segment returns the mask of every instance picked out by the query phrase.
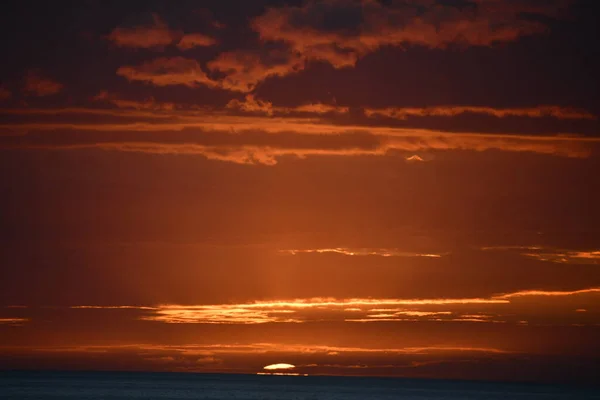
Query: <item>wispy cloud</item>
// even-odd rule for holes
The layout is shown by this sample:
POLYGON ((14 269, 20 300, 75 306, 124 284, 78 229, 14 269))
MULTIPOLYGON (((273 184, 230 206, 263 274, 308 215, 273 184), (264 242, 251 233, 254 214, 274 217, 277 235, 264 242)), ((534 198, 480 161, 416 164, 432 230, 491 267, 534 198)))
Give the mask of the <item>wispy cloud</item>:
POLYGON ((553 297, 560 296, 558 297, 588 294, 600 293, 600 288, 589 288, 585 289, 570 291, 556 291, 534 290, 527 290, 495 296, 494 298, 499 299, 508 299, 516 297, 525 297, 542 296, 553 297))
POLYGON ((170 29, 167 23, 157 13, 152 13, 149 17, 147 22, 130 27, 117 27, 106 37, 119 47, 139 49, 144 49, 163 50, 167 46, 175 44, 181 50, 188 50, 195 47, 203 47, 215 45, 218 42, 213 38, 207 35, 199 33, 191 33, 185 34, 180 30, 170 29))
POLYGON ((69 308, 74 309, 104 309, 108 310, 115 309, 124 309, 145 310, 154 310, 158 309, 156 307, 142 306, 119 305, 115 306, 103 306, 85 305, 81 305, 79 306, 72 306, 69 308))
POLYGON ((405 157, 405 160, 408 162, 425 162, 426 160, 420 156, 418 155, 413 155, 405 157))
MULTIPOLYGON (((303 5, 271 8, 252 22, 253 27, 265 42, 282 42, 290 46, 290 54, 297 54, 304 60, 317 60, 329 63, 336 68, 353 67, 358 59, 384 46, 402 47, 412 45, 434 48, 445 48, 451 45, 468 46, 490 46, 496 43, 513 42, 522 37, 547 32, 547 27, 538 16, 556 17, 559 10, 564 7, 564 3, 534 5, 497 1, 474 1, 468 8, 440 2, 424 1, 399 2, 387 4, 372 0, 353 1, 349 0, 329 1, 331 2, 306 1, 303 5), (347 20, 330 17, 333 15, 348 16, 347 20)), ((298 69, 288 68, 285 73, 291 73, 298 69)))
POLYGON ((280 114, 300 113, 309 114, 315 114, 319 115, 332 113, 337 114, 345 114, 349 113, 349 107, 345 107, 320 103, 310 103, 292 107, 275 106, 270 102, 258 99, 253 94, 247 94, 243 100, 233 99, 227 103, 226 108, 229 109, 252 113, 257 113, 269 115, 280 114))
POLYGON ((139 110, 169 111, 173 111, 176 107, 175 103, 167 102, 158 102, 152 97, 142 100, 131 100, 122 98, 116 94, 106 91, 103 91, 92 97, 92 100, 113 104, 119 108, 139 110))
POLYGON ((27 322, 31 321, 30 320, 29 318, 0 318, 0 325, 20 326, 27 322))
POLYGON ((161 19, 159 15, 154 13, 149 23, 131 27, 117 27, 108 35, 108 39, 120 47, 139 48, 162 48, 172 43, 182 36, 181 32, 169 29, 166 23, 161 19))
POLYGON ((25 77, 25 84, 24 89, 28 94, 38 96, 40 97, 52 95, 59 93, 63 89, 64 85, 54 80, 43 75, 41 71, 37 70, 30 70, 25 77))
MULTIPOLYGON (((138 318, 142 320, 174 324, 231 324, 250 325, 270 323, 307 323, 319 321, 330 321, 362 323, 403 322, 478 323, 519 323, 530 318, 540 320, 535 315, 531 315, 520 308, 522 298, 534 298, 548 307, 555 309, 561 298, 571 297, 567 311, 554 313, 557 321, 564 319, 570 321, 578 316, 573 314, 573 305, 578 305, 582 308, 589 304, 589 299, 580 296, 600 294, 600 288, 586 288, 572 291, 524 290, 485 297, 471 298, 350 298, 343 299, 331 298, 314 298, 218 304, 192 305, 166 304, 154 306, 107 306, 97 305, 73 306, 72 308, 86 310, 109 310, 130 309, 139 311, 138 318)), ((576 323, 590 323, 581 312, 581 318, 577 319, 576 323)))
MULTIPOLYGON (((342 355, 352 353, 379 354, 389 354, 396 355, 403 354, 412 355, 460 353, 475 353, 508 354, 512 351, 491 347, 476 347, 447 345, 394 347, 360 347, 311 344, 277 343, 259 342, 254 343, 224 344, 218 343, 206 345, 196 344, 165 345, 148 343, 116 345, 99 345, 63 346, 30 348, 34 350, 56 352, 103 352, 109 350, 117 351, 136 350, 146 352, 174 352, 187 355, 210 357, 209 356, 221 356, 227 354, 254 354, 277 353, 317 354, 334 355, 342 355)), ((15 347, 0 346, 0 350, 15 349, 15 347)))
POLYGON ((182 50, 188 50, 197 47, 206 47, 215 45, 218 42, 213 38, 204 34, 196 33, 192 33, 190 34, 186 34, 182 36, 181 40, 177 43, 177 47, 182 50))
MULTIPOLYGON (((0 125, 0 129, 10 134, 0 136, 0 147, 7 148, 73 150, 87 148, 160 154, 198 154, 210 159, 246 164, 275 165, 281 156, 305 157, 322 155, 345 156, 380 156, 398 152, 402 155, 425 151, 462 150, 483 151, 493 149, 515 152, 527 152, 572 157, 587 157, 600 142, 599 138, 568 135, 537 136, 467 132, 447 132, 438 130, 331 124, 317 116, 242 116, 228 115, 222 111, 196 109, 176 110, 162 109, 151 100, 147 103, 131 103, 107 94, 104 101, 115 102, 128 109, 59 108, 55 109, 0 109, 0 114, 11 115, 14 122, 0 125), (92 116, 107 116, 101 120, 92 116)), ((175 71, 171 77, 167 70, 160 70, 162 80, 177 80, 179 76, 175 71)), ((190 83, 189 76, 182 72, 185 82, 190 83)))
POLYGON ((317 253, 316 254, 332 253, 350 256, 370 256, 393 257, 417 257, 440 258, 445 254, 425 253, 419 253, 402 251, 398 249, 374 248, 352 248, 338 247, 336 248, 299 249, 295 249, 279 250, 280 253, 288 254, 292 255, 317 253))
POLYGON ((279 76, 283 76, 303 70, 305 67, 304 60, 295 54, 277 50, 271 50, 266 52, 262 52, 249 50, 237 50, 221 53, 213 60, 207 63, 207 67, 210 71, 224 74, 223 78, 219 80, 219 86, 225 89, 240 92, 250 92, 254 90, 259 83, 270 77, 279 76))
POLYGON ((543 261, 561 264, 600 264, 600 250, 575 250, 545 247, 543 246, 495 246, 493 247, 483 247, 482 250, 487 251, 514 251, 525 257, 543 261))
POLYGON ((122 76, 130 81, 138 81, 152 84, 156 86, 160 86, 181 85, 191 87, 196 87, 200 85, 211 87, 217 86, 217 82, 210 79, 202 69, 196 60, 178 56, 176 57, 162 57, 133 66, 122 66, 117 69, 117 75, 122 76))
POLYGON ((4 86, 0 85, 0 101, 5 101, 11 98, 12 96, 12 92, 6 88, 4 86))
POLYGON ((151 315, 141 317, 146 320, 170 323, 247 324, 278 323, 297 323, 324 320, 340 320, 350 322, 367 319, 378 322, 386 320, 391 321, 413 320, 417 318, 451 321, 458 317, 449 311, 422 311, 407 309, 405 307, 498 304, 504 304, 509 302, 503 299, 488 299, 476 298, 454 299, 318 299, 302 299, 285 301, 259 302, 239 304, 205 305, 188 306, 180 305, 167 305, 159 306, 151 315), (382 308, 390 308, 394 311, 381 311, 382 308), (358 313, 351 309, 358 309, 358 313))
POLYGON ((385 108, 381 109, 367 108, 364 111, 366 116, 371 117, 378 116, 404 120, 410 117, 452 117, 463 114, 480 114, 497 118, 514 117, 540 118, 549 117, 559 119, 579 119, 596 120, 597 116, 587 111, 578 109, 555 106, 542 106, 519 108, 502 108, 467 106, 438 106, 436 107, 412 108, 385 108))

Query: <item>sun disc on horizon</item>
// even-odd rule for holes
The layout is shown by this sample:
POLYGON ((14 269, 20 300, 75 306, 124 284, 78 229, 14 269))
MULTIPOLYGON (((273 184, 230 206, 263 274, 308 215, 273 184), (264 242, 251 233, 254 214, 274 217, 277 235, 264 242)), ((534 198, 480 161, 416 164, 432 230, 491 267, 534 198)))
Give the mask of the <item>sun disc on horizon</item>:
POLYGON ((278 363, 269 365, 263 367, 264 370, 287 370, 295 368, 295 365, 284 363, 278 363))

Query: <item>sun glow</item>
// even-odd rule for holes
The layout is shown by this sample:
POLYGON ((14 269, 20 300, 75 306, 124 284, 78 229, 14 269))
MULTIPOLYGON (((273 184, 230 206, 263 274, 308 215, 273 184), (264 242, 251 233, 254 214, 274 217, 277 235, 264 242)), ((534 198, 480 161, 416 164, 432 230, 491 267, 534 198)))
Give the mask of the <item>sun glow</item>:
POLYGON ((284 363, 276 363, 278 364, 273 364, 263 367, 264 370, 286 370, 295 368, 295 365, 284 363))

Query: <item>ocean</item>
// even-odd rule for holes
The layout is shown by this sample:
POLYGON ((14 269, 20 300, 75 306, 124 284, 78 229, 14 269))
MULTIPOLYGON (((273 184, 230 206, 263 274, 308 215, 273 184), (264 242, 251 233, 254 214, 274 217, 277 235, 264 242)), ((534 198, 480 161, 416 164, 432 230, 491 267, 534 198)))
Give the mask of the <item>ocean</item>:
POLYGON ((174 373, 89 372, 0 372, 0 399, 61 399, 93 400, 148 399, 187 399, 210 400, 232 399, 243 400, 316 400, 392 399, 421 400, 437 399, 460 400, 565 399, 600 399, 600 389, 564 386, 505 383, 411 379, 336 377, 312 376, 307 377, 174 373))

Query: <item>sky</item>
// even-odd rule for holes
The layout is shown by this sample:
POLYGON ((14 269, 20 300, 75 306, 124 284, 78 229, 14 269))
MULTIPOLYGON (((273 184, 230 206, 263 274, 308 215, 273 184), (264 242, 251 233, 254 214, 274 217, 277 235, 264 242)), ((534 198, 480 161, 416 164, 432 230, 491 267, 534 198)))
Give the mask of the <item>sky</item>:
POLYGON ((257 373, 270 364, 288 364, 286 371, 305 374, 593 383, 600 354, 600 122, 597 3, 583 0, 515 0, 133 1, 93 0, 42 2, 8 1, 0 14, 0 267, 0 369, 112 370, 257 373))

